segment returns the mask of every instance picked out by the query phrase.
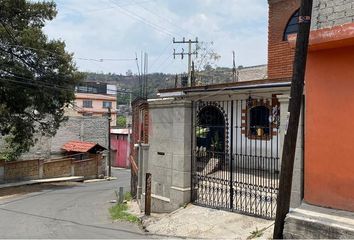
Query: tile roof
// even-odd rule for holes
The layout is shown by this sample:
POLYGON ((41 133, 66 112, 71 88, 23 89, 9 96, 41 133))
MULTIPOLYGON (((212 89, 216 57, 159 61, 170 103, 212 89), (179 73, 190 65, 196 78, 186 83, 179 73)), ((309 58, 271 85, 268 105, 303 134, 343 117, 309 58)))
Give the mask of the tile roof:
POLYGON ((89 151, 97 145, 99 145, 99 144, 92 142, 74 141, 70 141, 63 145, 62 149, 67 151, 70 152, 80 152, 84 153, 89 151))

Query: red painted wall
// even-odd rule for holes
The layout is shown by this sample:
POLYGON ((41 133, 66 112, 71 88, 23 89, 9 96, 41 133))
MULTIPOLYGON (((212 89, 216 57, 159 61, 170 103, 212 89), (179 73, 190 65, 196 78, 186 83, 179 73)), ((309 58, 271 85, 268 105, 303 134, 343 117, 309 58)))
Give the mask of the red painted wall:
POLYGON ((304 195, 305 201, 311 204, 339 209, 354 211, 354 64, 354 47, 348 47, 309 52, 306 79, 306 86, 305 147, 305 173, 304 177, 305 189, 304 195))
POLYGON ((128 144, 127 135, 119 134, 120 135, 115 134, 111 134, 111 146, 113 150, 114 148, 115 155, 112 162, 112 165, 115 167, 129 168, 130 164, 129 165, 129 160, 127 154, 128 148, 128 144))

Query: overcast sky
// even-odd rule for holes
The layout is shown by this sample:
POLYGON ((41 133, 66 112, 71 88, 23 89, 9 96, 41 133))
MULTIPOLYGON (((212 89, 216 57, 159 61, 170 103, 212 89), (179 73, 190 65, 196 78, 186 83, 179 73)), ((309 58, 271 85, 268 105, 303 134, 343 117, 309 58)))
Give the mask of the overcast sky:
POLYGON ((178 52, 183 47, 187 50, 187 46, 172 44, 173 36, 179 41, 182 37, 194 39, 198 37, 199 41, 213 42, 213 48, 221 57, 217 64, 219 66, 232 67, 232 51, 236 50, 236 65, 247 66, 265 64, 267 57, 267 18, 268 10, 267 1, 263 0, 56 0, 58 12, 57 18, 47 24, 45 31, 50 38, 60 38, 66 42, 67 50, 75 54, 75 60, 79 69, 83 71, 125 74, 129 68, 136 74, 137 70, 136 61, 96 61, 79 59, 77 58, 94 59, 134 59, 136 52, 140 56, 140 52, 145 50, 149 55, 149 72, 159 72, 178 73, 186 71, 187 65, 187 59, 173 59, 173 48, 178 52))

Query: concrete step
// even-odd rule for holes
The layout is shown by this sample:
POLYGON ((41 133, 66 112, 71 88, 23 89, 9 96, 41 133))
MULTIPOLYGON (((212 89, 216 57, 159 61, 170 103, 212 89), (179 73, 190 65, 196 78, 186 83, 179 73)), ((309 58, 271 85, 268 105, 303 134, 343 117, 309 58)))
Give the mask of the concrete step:
POLYGON ((303 203, 300 207, 292 210, 286 217, 284 229, 284 238, 291 239, 354 239, 354 213, 346 211, 332 209, 309 205, 303 203))
POLYGON ((202 174, 208 175, 217 171, 220 170, 220 160, 217 158, 210 158, 208 162, 205 166, 201 171, 202 172, 204 173, 202 174))

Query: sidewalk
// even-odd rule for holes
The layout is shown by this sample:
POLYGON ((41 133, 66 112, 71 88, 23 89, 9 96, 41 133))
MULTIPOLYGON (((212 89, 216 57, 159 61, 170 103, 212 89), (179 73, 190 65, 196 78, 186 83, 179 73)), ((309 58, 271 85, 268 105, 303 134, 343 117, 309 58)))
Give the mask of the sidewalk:
POLYGON ((12 187, 16 187, 21 186, 38 184, 45 183, 49 183, 68 182, 79 182, 84 180, 84 177, 82 176, 73 176, 69 177, 62 177, 56 178, 40 179, 24 181, 10 183, 0 184, 0 189, 8 188, 12 187))
MULTIPOLYGON (((201 207, 190 204, 185 208, 181 208, 169 214, 152 214, 152 216, 147 218, 143 216, 143 225, 147 231, 153 234, 157 234, 174 237, 205 239, 272 239, 273 225, 274 221, 248 216, 241 214, 219 210, 201 207)), ((131 212, 138 215, 141 213, 135 201, 131 207, 131 212)))

